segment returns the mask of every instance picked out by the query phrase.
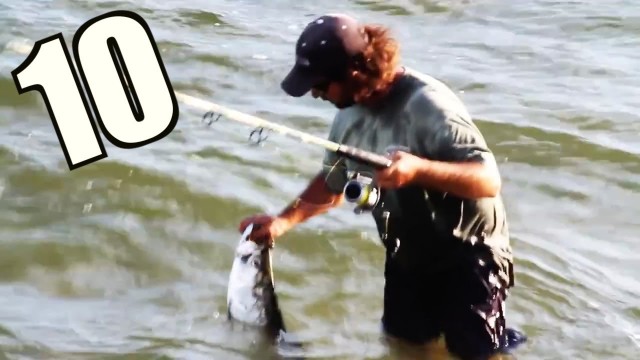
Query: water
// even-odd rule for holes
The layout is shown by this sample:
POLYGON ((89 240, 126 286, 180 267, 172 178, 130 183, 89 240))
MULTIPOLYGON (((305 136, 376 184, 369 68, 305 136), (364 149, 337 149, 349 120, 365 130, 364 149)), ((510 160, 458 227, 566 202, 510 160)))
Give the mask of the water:
MULTIPOLYGON (((301 28, 314 16, 330 11, 346 11, 360 18, 390 25, 401 42, 405 64, 447 81, 471 109, 500 163, 516 258, 517 284, 508 303, 508 323, 525 331, 531 340, 517 352, 518 359, 640 359, 640 228, 639 99, 640 10, 635 1, 510 1, 340 1, 331 9, 301 1, 273 0, 269 6, 260 1, 169 1, 6 0, 0 7, 0 165, 0 359, 258 359, 260 352, 247 333, 230 328, 224 319, 226 286, 240 219, 255 212, 277 212, 297 195, 320 165, 321 149, 274 135, 260 148, 246 142, 251 129, 227 120, 207 130, 199 121, 202 113, 181 105, 179 126, 166 139, 137 150, 123 150, 106 143, 109 158, 70 173, 39 95, 34 93, 18 96, 9 73, 25 59, 24 49, 36 40, 62 31, 68 44, 77 28, 89 18, 114 9, 135 10, 150 23, 175 89, 325 137, 334 109, 311 98, 289 99, 277 87, 292 61, 293 44, 301 28)), ((396 358, 379 339, 379 318, 381 310, 383 256, 371 218, 354 216, 346 206, 307 222, 280 239, 275 258, 277 284, 286 321, 301 340, 311 343, 308 354, 321 358, 396 358)))

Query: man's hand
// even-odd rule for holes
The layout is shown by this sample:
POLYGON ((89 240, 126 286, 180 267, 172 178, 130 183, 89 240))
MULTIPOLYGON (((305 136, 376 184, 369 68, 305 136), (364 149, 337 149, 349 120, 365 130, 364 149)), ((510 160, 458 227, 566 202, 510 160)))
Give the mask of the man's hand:
POLYGON ((402 151, 392 151, 389 156, 392 161, 391 167, 376 171, 376 180, 381 188, 399 188, 410 184, 414 182, 419 169, 423 164, 425 160, 409 153, 402 151))
POLYGON ((249 236, 249 239, 258 243, 267 243, 269 246, 273 246, 273 243, 276 238, 284 234, 289 228, 289 223, 285 218, 263 214, 248 217, 242 220, 238 229, 240 233, 243 233, 247 226, 252 223, 254 224, 254 229, 249 236))

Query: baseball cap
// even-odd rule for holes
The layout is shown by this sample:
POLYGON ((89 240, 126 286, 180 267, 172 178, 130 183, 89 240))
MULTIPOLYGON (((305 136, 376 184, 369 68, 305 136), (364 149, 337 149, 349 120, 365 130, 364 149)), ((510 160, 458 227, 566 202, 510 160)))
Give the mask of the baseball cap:
POLYGON ((345 74, 351 60, 365 49, 366 45, 365 37, 360 29, 359 23, 353 18, 344 14, 327 14, 315 19, 307 25, 297 40, 295 52, 296 60, 294 65, 281 84, 282 89, 291 96, 300 97, 307 93, 314 86, 321 82, 329 80, 340 80, 345 74))

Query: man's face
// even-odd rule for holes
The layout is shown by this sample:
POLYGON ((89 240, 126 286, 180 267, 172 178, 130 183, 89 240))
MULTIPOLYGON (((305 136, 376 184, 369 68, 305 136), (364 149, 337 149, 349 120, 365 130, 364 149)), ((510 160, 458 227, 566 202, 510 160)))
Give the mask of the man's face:
POLYGON ((321 98, 322 100, 331 102, 336 108, 341 109, 354 105, 353 93, 342 83, 333 81, 331 82, 325 82, 312 88, 311 93, 314 98, 321 98))

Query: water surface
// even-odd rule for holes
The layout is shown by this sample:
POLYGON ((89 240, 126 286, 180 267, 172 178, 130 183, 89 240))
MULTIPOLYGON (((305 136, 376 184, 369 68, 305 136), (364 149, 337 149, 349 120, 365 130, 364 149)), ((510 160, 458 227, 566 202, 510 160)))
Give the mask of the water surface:
MULTIPOLYGON (((106 143, 109 158, 70 173, 39 94, 18 95, 9 73, 25 59, 24 49, 43 37, 62 32, 68 45, 81 23, 110 10, 127 9, 140 13, 151 26, 175 89, 324 137, 335 109, 311 98, 290 99, 279 90, 279 83, 291 64, 295 39, 308 20, 325 12, 347 12, 367 21, 388 24, 401 42, 405 65, 445 80, 468 105, 499 160, 516 259, 517 283, 508 302, 508 324, 524 330, 531 340, 517 352, 518 359, 640 359, 640 233, 639 155, 640 43, 640 10, 635 1, 428 1, 340 1, 333 8, 292 0, 256 1, 163 1, 7 0, 0 7, 0 165, 0 359, 258 359, 262 348, 251 344, 253 334, 230 328, 225 319, 226 286, 240 219, 255 212, 277 212, 294 198, 319 167, 322 150, 273 134, 264 146, 250 146, 246 141, 251 129, 227 120, 207 130, 200 122, 201 112, 181 105, 179 126, 164 140, 140 149, 125 150, 106 143)), ((379 323, 382 301, 383 252, 370 217, 357 217, 346 206, 305 223, 280 239, 275 256, 277 284, 286 321, 299 338, 311 344, 308 355, 334 359, 395 358, 380 340, 379 323)))

